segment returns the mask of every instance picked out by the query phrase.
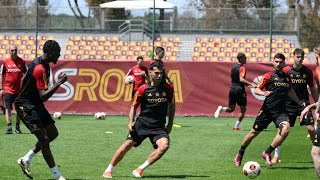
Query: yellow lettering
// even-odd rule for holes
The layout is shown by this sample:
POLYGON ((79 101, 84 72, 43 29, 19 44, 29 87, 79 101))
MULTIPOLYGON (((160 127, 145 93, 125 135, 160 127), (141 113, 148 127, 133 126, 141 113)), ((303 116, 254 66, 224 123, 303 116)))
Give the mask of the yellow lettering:
POLYGON ((169 70, 168 75, 168 76, 170 79, 173 85, 174 90, 174 94, 176 102, 183 103, 183 99, 182 88, 181 82, 180 71, 178 70, 169 70))
POLYGON ((100 78, 100 75, 98 71, 93 69, 79 69, 79 76, 89 76, 91 77, 91 81, 88 83, 77 83, 74 99, 76 101, 81 101, 83 96, 83 92, 86 91, 88 95, 89 100, 92 101, 97 101, 97 98, 95 94, 94 89, 98 86, 100 78))
POLYGON ((100 84, 99 93, 101 99, 107 102, 112 102, 116 101, 120 99, 124 92, 124 79, 125 75, 122 70, 116 69, 109 69, 102 75, 100 84), (108 90, 108 84, 110 80, 111 77, 113 77, 117 78, 117 85, 114 93, 113 94, 109 94, 107 90, 108 90))
POLYGON ((132 97, 133 85, 133 83, 126 85, 124 99, 125 102, 127 102, 131 101, 132 97))

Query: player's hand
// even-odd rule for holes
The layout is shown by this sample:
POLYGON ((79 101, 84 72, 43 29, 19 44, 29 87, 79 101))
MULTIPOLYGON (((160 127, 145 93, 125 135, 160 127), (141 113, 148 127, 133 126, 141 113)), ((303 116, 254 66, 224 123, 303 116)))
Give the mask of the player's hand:
POLYGON ((145 71, 141 71, 140 75, 143 76, 145 76, 146 75, 145 71))
POLYGON ((250 88, 257 88, 257 85, 256 84, 252 84, 252 85, 247 86, 250 88))
POLYGON ((61 85, 62 84, 67 81, 67 75, 64 73, 60 73, 58 76, 58 81, 61 85))
POLYGON ((3 90, 0 90, 0 94, 2 97, 3 93, 3 90))
POLYGON ((308 113, 310 110, 310 109, 307 105, 307 108, 306 106, 302 112, 301 112, 300 116, 299 120, 300 118, 300 122, 302 122, 302 120, 306 118, 308 113))
POLYGON ((263 95, 263 96, 267 97, 268 96, 273 92, 271 91, 265 91, 263 95))

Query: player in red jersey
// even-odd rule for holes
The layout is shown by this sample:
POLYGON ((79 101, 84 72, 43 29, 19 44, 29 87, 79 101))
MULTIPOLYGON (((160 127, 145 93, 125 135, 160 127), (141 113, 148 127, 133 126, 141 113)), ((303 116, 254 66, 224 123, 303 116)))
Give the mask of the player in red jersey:
MULTIPOLYGON (((144 65, 143 67, 144 61, 142 56, 138 56, 137 59, 137 65, 134 66, 130 68, 130 69, 125 77, 125 80, 128 78, 126 77, 130 75, 134 77, 133 86, 132 97, 133 97, 138 88, 142 85, 146 83, 145 82, 148 72, 148 70, 144 65)), ((130 82, 125 81, 125 84, 129 84, 130 82)))
POLYGON ((22 80, 21 92, 15 100, 15 106, 17 109, 17 113, 25 125, 37 139, 37 142, 27 154, 18 160, 19 165, 26 176, 32 179, 32 175, 29 167, 31 159, 40 151, 56 180, 65 180, 58 170, 50 148, 50 144, 58 135, 58 131, 55 125, 55 122, 45 107, 44 103, 56 92, 63 83, 67 81, 67 77, 65 73, 59 74, 58 79, 51 87, 48 86, 50 74, 50 63, 56 64, 60 55, 61 49, 59 44, 53 40, 47 40, 43 47, 43 55, 33 60, 29 66, 28 70, 22 80))
MULTIPOLYGON (((12 110, 13 106, 12 106, 14 101, 20 92, 20 87, 21 79, 26 71, 27 71, 27 68, 24 60, 17 55, 18 50, 17 46, 13 45, 11 45, 9 51, 10 49, 10 57, 2 64, 0 70, 0 74, 3 76, 0 76, 0 94, 4 93, 5 109, 5 114, 7 126, 7 130, 6 134, 12 134, 12 110)), ((19 116, 16 116, 16 127, 14 132, 18 134, 22 133, 21 132, 20 127, 20 120, 19 116)))
POLYGON ((163 67, 159 62, 155 62, 150 65, 149 72, 149 76, 151 81, 139 87, 133 99, 129 116, 128 129, 129 133, 125 141, 115 152, 111 161, 102 176, 106 178, 112 178, 112 172, 115 167, 122 159, 125 155, 133 146, 136 147, 140 145, 146 138, 149 138, 155 150, 151 153, 147 159, 143 164, 133 171, 133 175, 138 178, 141 178, 144 170, 162 157, 169 148, 169 133, 171 132, 175 113, 175 103, 173 89, 171 85, 167 83, 162 83, 161 81, 163 74, 163 67), (136 114, 136 110, 140 105, 141 111, 138 117, 134 120, 136 114), (166 116, 169 115, 169 119, 166 125, 166 116))
POLYGON ((229 113, 234 112, 237 103, 240 107, 240 113, 237 121, 233 128, 233 130, 240 130, 240 124, 244 117, 246 111, 247 99, 247 95, 245 91, 245 86, 256 88, 256 85, 252 83, 245 79, 246 73, 246 68, 242 65, 246 64, 246 60, 247 60, 246 56, 244 53, 240 53, 237 55, 238 63, 232 67, 231 74, 231 86, 229 92, 229 103, 227 107, 224 107, 220 105, 215 112, 214 117, 217 119, 221 112, 227 112, 229 113))
POLYGON ((278 129, 278 131, 271 144, 262 154, 262 156, 266 161, 267 164, 272 165, 271 158, 271 154, 276 147, 280 146, 289 134, 290 125, 287 113, 286 107, 287 95, 302 107, 303 102, 299 100, 297 96, 291 87, 290 78, 282 71, 285 64, 285 56, 279 53, 274 56, 273 65, 275 71, 266 73, 258 86, 255 90, 255 93, 266 97, 262 106, 258 114, 251 130, 245 137, 239 150, 234 160, 234 164, 239 167, 240 165, 246 149, 255 138, 265 129, 266 129, 271 122, 275 122, 274 123, 278 129), (266 91, 262 91, 265 87, 266 91))

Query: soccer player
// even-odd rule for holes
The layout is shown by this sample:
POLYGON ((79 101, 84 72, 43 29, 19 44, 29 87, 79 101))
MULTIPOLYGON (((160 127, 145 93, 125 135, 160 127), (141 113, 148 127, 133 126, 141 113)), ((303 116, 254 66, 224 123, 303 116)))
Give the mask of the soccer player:
MULTIPOLYGON (((0 94, 4 93, 5 109, 5 118, 6 116, 7 129, 6 134, 12 134, 12 106, 15 99, 18 95, 20 92, 20 87, 21 79, 26 71, 27 71, 27 68, 24 60, 20 58, 17 54, 18 50, 17 46, 13 45, 11 45, 9 51, 10 49, 10 57, 1 65, 0 70, 0 74, 3 76, 0 76, 0 94), (4 78, 4 83, 3 81, 4 78), (3 87, 1 86, 4 85, 3 87)), ((16 118, 16 125, 14 133, 21 134, 20 125, 20 119, 17 115, 16 118)))
MULTIPOLYGON (((303 65, 304 55, 305 54, 303 50, 299 48, 296 48, 293 53, 294 57, 294 63, 291 65, 284 68, 283 71, 290 77, 291 81, 292 88, 298 96, 299 100, 305 103, 305 105, 310 105, 309 95, 307 87, 308 85, 315 103, 318 101, 318 97, 317 88, 315 85, 313 73, 309 68, 303 65)), ((304 108, 291 99, 289 99, 286 103, 290 123, 290 127, 294 127, 297 116, 300 116, 300 114, 304 108)), ((303 120, 300 124, 300 126, 306 125, 306 127, 310 136, 310 139, 313 143, 315 136, 314 119, 311 112, 303 119, 303 120)), ((279 160, 281 150, 281 146, 278 146, 275 150, 275 154, 272 160, 273 165, 281 160, 279 160)))
POLYGON ((169 148, 169 133, 171 132, 175 113, 175 103, 173 89, 171 85, 167 83, 160 83, 163 75, 163 68, 162 64, 158 62, 153 62, 149 68, 149 76, 151 81, 139 87, 133 99, 129 116, 128 127, 129 133, 125 141, 115 152, 111 161, 102 176, 106 178, 112 178, 112 174, 115 167, 132 147, 137 147, 147 138, 149 138, 155 150, 151 153, 147 159, 143 164, 133 171, 133 175, 138 178, 141 178, 144 170, 162 157, 169 148), (140 106, 141 108, 140 114, 134 122, 134 119, 136 113, 136 109, 140 106), (166 117, 168 113, 169 119, 166 126, 166 117))
POLYGON ((29 167, 31 159, 41 150, 43 157, 53 174, 55 179, 60 180, 65 180, 58 170, 50 149, 50 144, 58 135, 58 131, 51 116, 45 107, 43 102, 47 101, 58 89, 60 85, 67 81, 67 76, 63 73, 59 74, 58 80, 52 87, 48 87, 50 72, 50 68, 49 64, 52 63, 56 64, 60 55, 61 48, 57 42, 53 40, 47 40, 43 47, 43 55, 32 61, 27 72, 23 78, 22 83, 21 92, 16 99, 15 106, 17 109, 17 113, 23 122, 30 131, 37 139, 35 146, 22 158, 18 159, 18 163, 26 176, 32 179, 32 175, 29 167))
POLYGON ((156 59, 152 60, 150 64, 152 64, 154 62, 158 62, 162 64, 164 68, 163 67, 164 74, 163 72, 162 82, 165 83, 166 83, 166 81, 170 84, 172 83, 168 76, 167 75, 165 71, 165 69, 164 64, 162 60, 165 54, 165 51, 163 47, 156 47, 155 52, 155 58, 156 59))
POLYGON ((250 86, 254 88, 257 86, 245 79, 246 73, 246 68, 242 65, 246 64, 246 60, 247 60, 246 56, 244 53, 240 53, 237 55, 238 63, 234 65, 231 71, 231 81, 232 79, 231 86, 229 92, 229 102, 228 107, 218 106, 218 107, 214 114, 215 118, 218 118, 221 112, 226 112, 230 113, 234 111, 237 103, 240 107, 240 113, 237 120, 235 126, 234 124, 233 130, 240 130, 240 124, 244 117, 246 111, 247 99, 247 95, 245 91, 245 86, 250 86))
MULTIPOLYGON (((142 56, 138 56, 137 59, 137 65, 134 66, 130 68, 126 76, 125 75, 125 79, 130 75, 134 77, 133 87, 132 96, 133 97, 138 88, 142 85, 145 84, 145 80, 147 76, 148 71, 146 67, 144 65, 143 67, 144 61, 142 56)), ((125 84, 129 84, 131 82, 125 81, 125 84)))
POLYGON ((275 122, 274 123, 278 129, 278 131, 270 146, 262 153, 262 157, 266 160, 267 164, 272 165, 271 158, 271 154, 273 150, 277 147, 281 145, 288 135, 289 133, 290 126, 287 113, 285 104, 287 100, 287 95, 291 98, 301 106, 303 104, 298 98, 295 93, 291 88, 289 76, 288 76, 282 71, 285 64, 285 55, 279 53, 274 56, 273 62, 274 70, 275 71, 266 73, 257 88, 255 89, 255 93, 266 97, 251 130, 245 137, 243 141, 239 151, 234 159, 234 163, 236 166, 240 166, 243 157, 246 149, 250 144, 254 138, 258 136, 262 130, 266 129, 271 122, 275 122), (262 91, 265 87, 267 91, 262 91))
MULTIPOLYGON (((314 164, 316 172, 318 179, 320 179, 320 129, 319 124, 318 122, 318 126, 315 131, 315 137, 311 151, 311 155, 314 162, 314 164)), ((316 117, 316 121, 320 121, 320 101, 316 102, 316 103, 309 105, 301 112, 300 121, 301 122, 305 119, 305 115, 306 117, 310 112, 310 110, 316 108, 315 113, 316 117)))

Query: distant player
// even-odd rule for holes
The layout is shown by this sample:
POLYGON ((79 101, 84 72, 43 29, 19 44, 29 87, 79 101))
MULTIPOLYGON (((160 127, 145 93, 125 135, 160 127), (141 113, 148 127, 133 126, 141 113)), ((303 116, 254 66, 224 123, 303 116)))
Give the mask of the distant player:
POLYGON ((150 65, 149 72, 150 82, 147 83, 139 87, 133 99, 129 117, 128 127, 129 133, 125 141, 115 152, 111 161, 102 176, 106 178, 112 178, 112 174, 115 167, 132 147, 137 147, 147 138, 149 138, 155 150, 151 153, 147 159, 143 164, 133 171, 133 175, 138 178, 141 178, 144 170, 162 157, 169 148, 169 133, 171 132, 175 113, 175 103, 172 85, 161 83, 161 81, 163 74, 163 67, 160 62, 155 62, 150 65), (141 107, 141 111, 135 122, 134 119, 136 111, 139 106, 141 107), (166 118, 168 112, 169 120, 166 126, 166 118))
POLYGON ((269 147, 262 153, 262 157, 266 160, 267 164, 272 165, 271 158, 271 154, 276 147, 280 146, 289 134, 290 125, 287 113, 286 107, 287 95, 291 98, 301 106, 303 104, 298 98, 293 90, 292 90, 289 77, 282 71, 285 64, 285 56, 279 53, 274 56, 273 62, 274 70, 275 71, 266 73, 258 86, 255 90, 256 94, 266 97, 262 106, 258 114, 251 130, 245 137, 243 141, 239 151, 234 159, 234 163, 236 166, 240 166, 243 157, 246 149, 249 146, 253 139, 257 137, 260 133, 262 131, 267 128, 270 123, 274 121, 274 123, 278 129, 278 131, 273 141, 269 147), (266 91, 262 91, 265 87, 266 91))
POLYGON ((67 81, 67 77, 65 73, 59 74, 58 80, 52 87, 48 87, 50 72, 50 68, 49 64, 52 63, 56 64, 60 55, 61 49, 58 43, 52 40, 45 41, 43 48, 43 55, 32 61, 27 72, 23 78, 21 92, 16 99, 15 106, 17 109, 17 113, 23 122, 30 131, 37 139, 37 141, 33 148, 22 158, 18 159, 18 163, 25 175, 31 179, 32 179, 32 174, 29 167, 31 159, 40 151, 56 180, 65 180, 58 170, 56 165, 50 148, 50 144, 58 135, 58 131, 51 116, 45 107, 44 102, 48 100, 59 88, 63 83, 67 81))
MULTIPOLYGON (((145 84, 145 80, 147 76, 148 70, 144 65, 143 67, 144 61, 142 56, 138 56, 137 59, 137 65, 134 66, 130 68, 130 69, 125 77, 125 79, 130 75, 134 77, 133 87, 132 96, 133 97, 138 88, 142 85, 145 84)), ((125 84, 129 84, 130 82, 125 81, 125 84)))
MULTIPOLYGON (((292 88, 295 92, 299 99, 301 101, 305 103, 305 105, 309 105, 310 103, 308 90, 307 86, 309 86, 314 102, 318 102, 318 97, 317 88, 315 84, 314 79, 313 72, 307 67, 303 65, 304 55, 305 54, 303 50, 299 48, 296 48, 293 53, 294 55, 294 64, 286 67, 283 70, 291 79, 292 88)), ((289 118, 290 122, 290 127, 294 127, 297 117, 301 115, 299 114, 303 111, 304 107, 302 107, 294 101, 289 98, 286 104, 289 118)), ((306 125, 306 127, 310 135, 310 139, 313 143, 315 135, 314 123, 314 119, 310 111, 309 114, 303 120, 300 124, 300 126, 306 125)), ((273 165, 279 161, 279 159, 281 150, 281 146, 278 146, 275 150, 275 155, 272 160, 273 165)))
POLYGON ((162 82, 165 83, 166 83, 166 81, 170 84, 172 83, 170 79, 169 78, 166 73, 164 64, 162 60, 164 58, 165 52, 165 51, 163 47, 156 47, 155 52, 155 56, 154 60, 151 60, 150 64, 152 64, 154 62, 158 62, 162 64, 164 68, 164 70, 163 68, 164 74, 162 78, 162 82))
POLYGON ((245 79, 246 73, 246 68, 242 65, 246 64, 246 59, 247 61, 246 55, 242 53, 237 54, 238 63, 232 67, 231 74, 231 81, 232 79, 231 86, 229 92, 229 102, 228 107, 219 106, 214 114, 215 118, 218 118, 221 112, 227 112, 229 113, 234 112, 237 103, 240 107, 240 113, 237 120, 235 125, 232 130, 240 130, 240 124, 244 117, 246 111, 247 99, 247 95, 245 90, 245 86, 250 86, 254 88, 256 87, 256 85, 252 83, 251 83, 245 79))
MULTIPOLYGON (((0 76, 0 96, 4 91, 4 96, 3 96, 5 103, 5 114, 7 125, 7 129, 6 134, 12 134, 12 116, 13 102, 20 92, 20 87, 21 79, 26 72, 27 68, 24 60, 17 55, 18 50, 17 46, 13 45, 11 45, 9 51, 10 49, 10 57, 1 65, 0 70, 0 74, 3 76, 0 76), (3 87, 1 86, 4 85, 3 87)), ((14 133, 21 134, 20 125, 20 120, 19 116, 16 116, 16 125, 14 133)))

